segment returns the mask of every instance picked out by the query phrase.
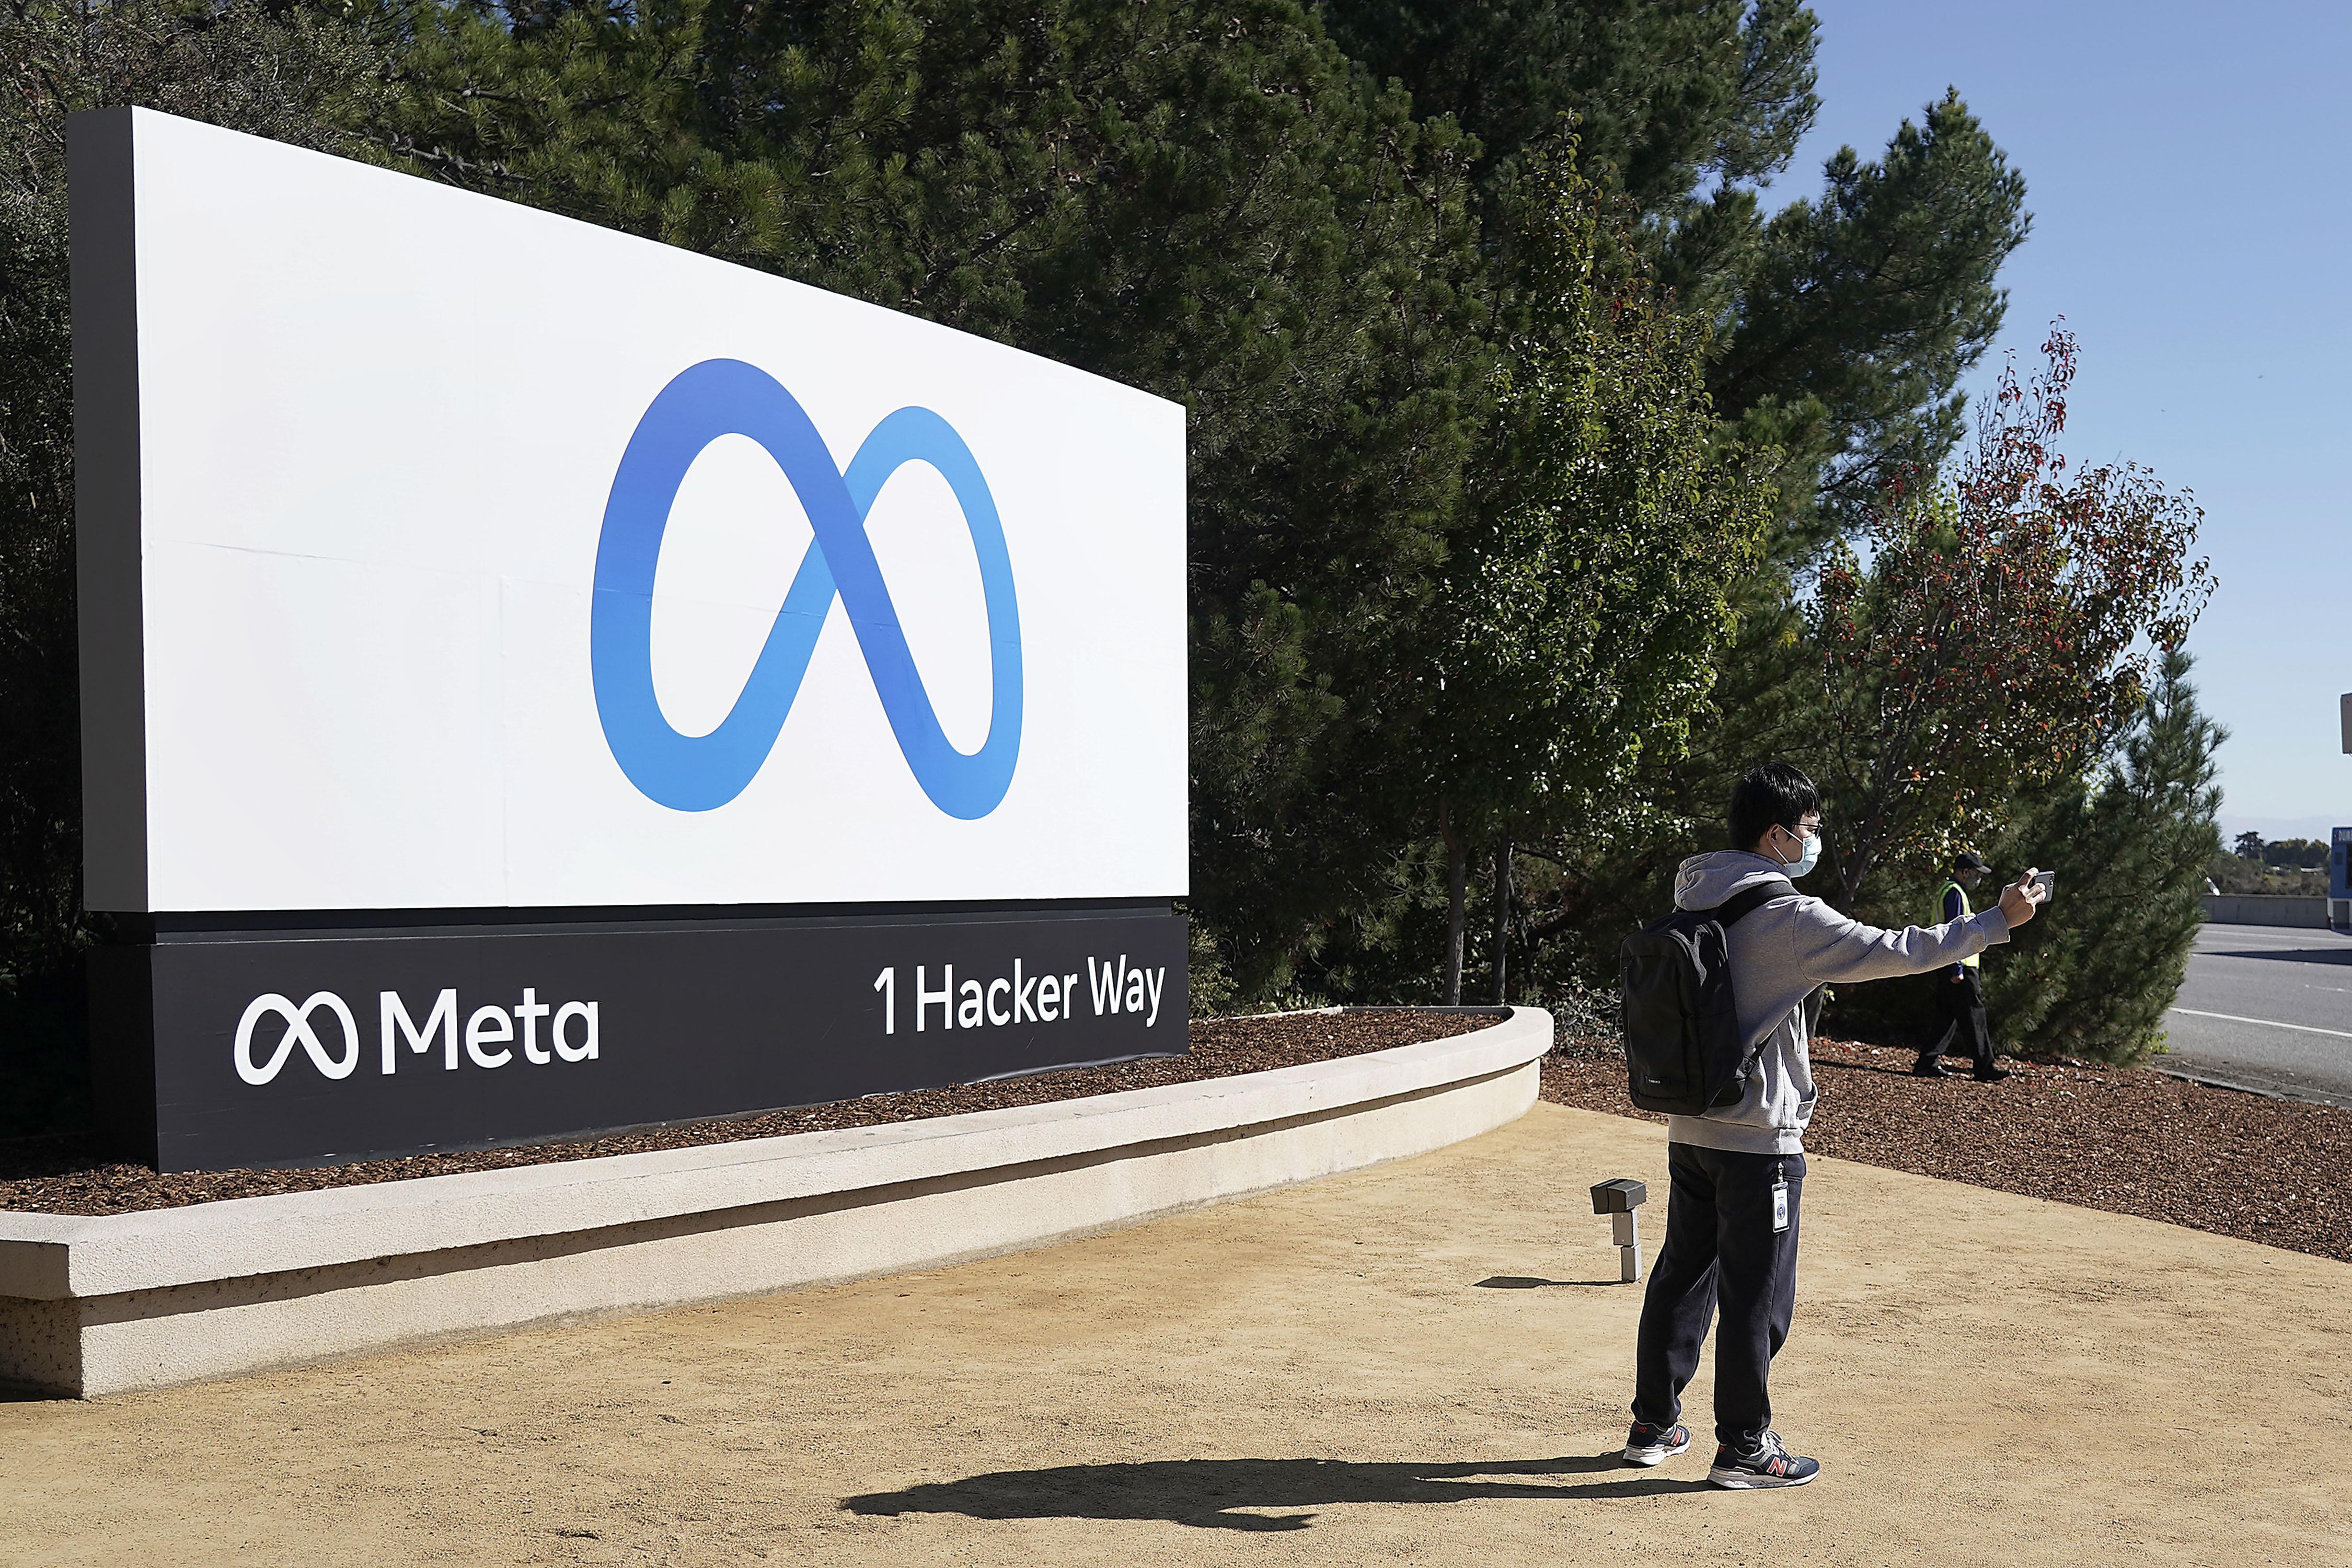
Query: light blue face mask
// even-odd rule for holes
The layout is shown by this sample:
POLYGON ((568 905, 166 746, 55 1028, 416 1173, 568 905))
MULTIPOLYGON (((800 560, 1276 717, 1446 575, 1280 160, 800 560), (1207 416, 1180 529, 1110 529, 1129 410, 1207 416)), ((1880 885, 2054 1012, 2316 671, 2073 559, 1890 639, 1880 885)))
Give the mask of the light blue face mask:
POLYGON ((1812 836, 1801 839, 1803 848, 1800 860, 1788 867, 1790 878, 1803 878, 1818 866, 1826 830, 1817 829, 1812 836))

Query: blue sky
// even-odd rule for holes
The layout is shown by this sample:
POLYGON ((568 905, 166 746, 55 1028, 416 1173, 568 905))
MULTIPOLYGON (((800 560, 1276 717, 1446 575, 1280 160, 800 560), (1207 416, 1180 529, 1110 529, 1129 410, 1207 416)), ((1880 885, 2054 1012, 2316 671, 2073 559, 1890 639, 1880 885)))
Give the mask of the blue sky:
POLYGON ((2232 732, 2221 752, 2225 828, 2294 837, 2352 820, 2352 759, 2340 752, 2336 698, 2352 688, 2352 439, 2347 439, 2352 183, 2342 153, 2352 4, 2126 4, 1811 0, 1822 25, 1817 128, 1765 199, 1771 205, 1817 191, 1821 163, 1843 143, 1875 158, 1899 122, 1954 85, 2027 181, 2032 234, 2002 272, 2011 300, 2001 341, 1971 383, 1980 386, 2003 349, 2029 366, 2052 317, 2064 315, 2082 348, 2064 449, 2077 460, 2136 459, 2196 497, 2206 514, 2201 541, 2221 584, 2191 638, 2202 704, 2232 732))

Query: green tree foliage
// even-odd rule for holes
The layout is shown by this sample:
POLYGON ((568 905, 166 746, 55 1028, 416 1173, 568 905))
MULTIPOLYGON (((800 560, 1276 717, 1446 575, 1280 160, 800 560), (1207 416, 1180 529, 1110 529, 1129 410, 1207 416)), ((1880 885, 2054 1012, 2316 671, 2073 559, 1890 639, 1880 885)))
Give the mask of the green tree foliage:
POLYGON ((67 261, 66 116, 79 109, 132 103, 326 151, 347 150, 350 140, 320 112, 328 94, 364 93, 381 74, 381 56, 357 29, 309 13, 258 5, 193 6, 131 0, 107 5, 18 2, 0 9, 0 984, 78 972, 77 952, 89 934, 80 905, 79 728, 74 577, 70 321, 67 261))
POLYGON ((2324 897, 2331 886, 2329 846, 2312 840, 2287 840, 2263 845, 2255 859, 2229 850, 2219 852, 2207 864, 2206 874, 2219 893, 2231 895, 2324 897))
POLYGON ((2303 837, 2265 842, 2261 845, 2262 864, 2274 868, 2315 868, 2326 867, 2330 854, 2330 845, 2321 841, 2303 837))
MULTIPOLYGON (((2013 1047, 2125 1059, 2146 1049, 2179 984, 2175 922, 2200 893, 2214 853, 2211 752, 2220 732, 2197 713, 2179 645, 2212 584, 2193 549, 2200 511, 2131 464, 2074 468, 2056 450, 2074 357, 2071 338, 2053 331, 2049 371, 2030 386, 2005 376, 1971 449, 1935 481, 1890 491, 1867 536, 1870 556, 1834 548, 1807 616, 1784 616, 1780 640, 1759 647, 1747 641, 1727 664, 1723 721, 1694 730, 1692 760, 1642 799, 1654 813, 1601 847, 1574 847, 1532 929, 1555 933, 1588 979, 1609 973, 1622 933, 1668 906, 1672 869, 1685 855, 1723 847, 1722 807, 1738 771, 1769 755, 1798 762, 1825 785, 1829 846, 1814 890, 1866 921, 1898 926, 1933 921, 1937 868, 1963 843, 1989 848, 2011 871, 2031 862, 2060 870, 2062 900, 1987 965, 1988 981, 2046 945, 2056 957, 2020 969, 2019 990, 1996 994, 1995 1023, 2013 1047)), ((1931 1006, 1922 981, 1845 988, 1826 1026, 1916 1043, 1931 1006)))
POLYGON ((1927 108, 1920 125, 1905 121, 1874 163, 1844 147, 1827 163, 1822 195, 1792 203, 1773 216, 1743 258, 1731 330, 1711 382, 1720 407, 1751 442, 1779 442, 1799 456, 1817 486, 1817 510, 1795 531, 1792 543, 1809 552, 1822 532, 1858 526, 1885 482, 1905 469, 1935 468, 1964 435, 1961 380, 1998 334, 2007 305, 1997 270, 2027 234, 2023 181, 1954 92, 1927 108))
MULTIPOLYGON (((2173 649, 2159 658, 2147 691, 2093 773, 2014 796, 2004 826, 1985 845, 1996 867, 2012 870, 2032 865, 2057 871, 2056 894, 2044 914, 1986 955, 1983 971, 1990 1016, 2000 1047, 2020 1054, 2068 1056, 2126 1065, 2143 1059, 2162 1042, 2165 1015, 2180 984, 2200 924, 2208 861, 2221 849, 2214 752, 2226 733, 2197 708, 2188 654, 2173 649)), ((1930 977, 1843 990, 1826 1025, 1927 1044, 1935 1024, 1930 977)), ((1931 919, 1937 878, 1925 862, 1903 866, 1895 879, 1916 922, 1931 919)))
POLYGON ((1591 157, 1606 165, 1612 182, 1651 212, 1685 222, 1706 204, 1696 192, 1704 182, 1738 186, 1784 168, 1818 110, 1813 59, 1817 23, 1796 0, 1487 0, 1472 5, 1434 0, 1323 0, 1318 8, 1334 37, 1376 81, 1397 80, 1410 90, 1421 114, 1451 116, 1484 144, 1489 164, 1504 164, 1571 118, 1591 157))
POLYGON ((1903 122, 1874 163, 1845 147, 1826 163, 1822 193, 1764 216, 1758 192, 1785 170, 1814 117, 1816 18, 1796 0, 1323 0, 1331 30, 1376 79, 1399 79, 1423 113, 1451 114, 1482 142, 1494 182, 1520 156, 1572 122, 1594 174, 1637 208, 1660 283, 1719 330, 1708 379, 1717 411, 1751 447, 1780 449, 1790 529, 1778 553, 1800 562, 1830 532, 1853 524, 1883 479, 1901 466, 1937 466, 1962 435, 1959 380, 1998 333, 2005 301, 1996 272, 2027 232, 2023 182, 1954 92, 1927 106, 1919 123, 1903 122))
POLYGON ((1801 609, 1823 550, 1867 525, 1884 486, 1897 474, 1941 469, 1964 431, 1959 382, 1997 334, 2005 307, 1998 269, 2028 232, 2023 181, 1954 92, 1899 126, 1874 160, 1843 148, 1823 166, 1821 190, 1767 216, 1760 193, 1784 172, 1814 115, 1815 17, 1795 0, 1321 0, 1331 32, 1373 78, 1402 82, 1423 113, 1450 113, 1482 141, 1481 211, 1507 261, 1508 227, 1492 209, 1510 191, 1512 171, 1572 126, 1591 176, 1640 216, 1634 230, 1651 277, 1681 310, 1710 325, 1706 385, 1727 445, 1780 454, 1780 519, 1759 567, 1731 589, 1737 636, 1717 656, 1710 711, 1694 721, 1688 748, 1657 747, 1643 756, 1601 837, 1531 844, 1548 867, 1524 923, 1531 942, 1559 942, 1591 975, 1610 968, 1621 931, 1663 908, 1675 860, 1719 843, 1722 805, 1736 777, 1763 754, 1819 761, 1820 661, 1801 609))
POLYGON ((1432 710, 1420 751, 1431 773, 1422 796, 1437 801, 1451 860, 1449 955, 1458 952, 1462 868, 1469 837, 1511 841, 1579 836, 1622 814, 1620 796, 1644 755, 1675 757, 1713 685, 1715 658, 1731 639, 1730 589, 1758 564, 1775 499, 1747 454, 1718 447, 1705 379, 1706 325, 1664 308, 1602 221, 1595 191, 1563 160, 1536 159, 1517 179, 1512 205, 1530 229, 1516 238, 1524 302, 1499 382, 1496 414, 1442 595, 1425 689, 1432 710))

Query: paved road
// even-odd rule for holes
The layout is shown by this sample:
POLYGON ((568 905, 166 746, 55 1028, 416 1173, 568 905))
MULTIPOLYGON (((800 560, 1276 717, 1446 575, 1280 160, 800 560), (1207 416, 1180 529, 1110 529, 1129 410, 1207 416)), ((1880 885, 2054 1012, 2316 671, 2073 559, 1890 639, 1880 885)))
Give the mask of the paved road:
POLYGON ((2202 929, 2182 990, 2167 1022, 2168 1051, 2158 1065, 2185 1070, 2213 1081, 2352 1105, 2352 936, 2322 929, 2210 924, 2202 929))

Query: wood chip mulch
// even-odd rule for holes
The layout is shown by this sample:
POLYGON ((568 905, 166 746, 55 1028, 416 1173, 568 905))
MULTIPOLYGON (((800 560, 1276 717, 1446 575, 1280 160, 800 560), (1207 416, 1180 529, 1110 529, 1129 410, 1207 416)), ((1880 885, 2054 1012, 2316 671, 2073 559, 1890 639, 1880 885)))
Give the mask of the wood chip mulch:
POLYGON ((1493 1026, 1491 1014, 1365 1010, 1192 1022, 1187 1055, 891 1094, 740 1118, 672 1124, 577 1142, 511 1146, 308 1168, 159 1174, 144 1166, 105 1161, 87 1135, 0 1141, 0 1210, 95 1216, 247 1197, 898 1122, 1244 1074, 1444 1038, 1493 1026))
MULTIPOLYGON (((1998 1084, 1976 1084, 1956 1059, 1951 1079, 1910 1077, 1914 1051, 1851 1042, 1815 1040, 1811 1050, 1821 1096, 1805 1140, 1806 1152, 2173 1224, 2321 1257, 2352 1262, 2352 1109, 2292 1102, 2181 1081, 2154 1069, 2005 1061, 2015 1076, 1998 1084)), ((1657 1121, 1629 1103, 1622 1056, 1605 1049, 1546 1058, 1541 1098, 1570 1106, 1657 1121)))

